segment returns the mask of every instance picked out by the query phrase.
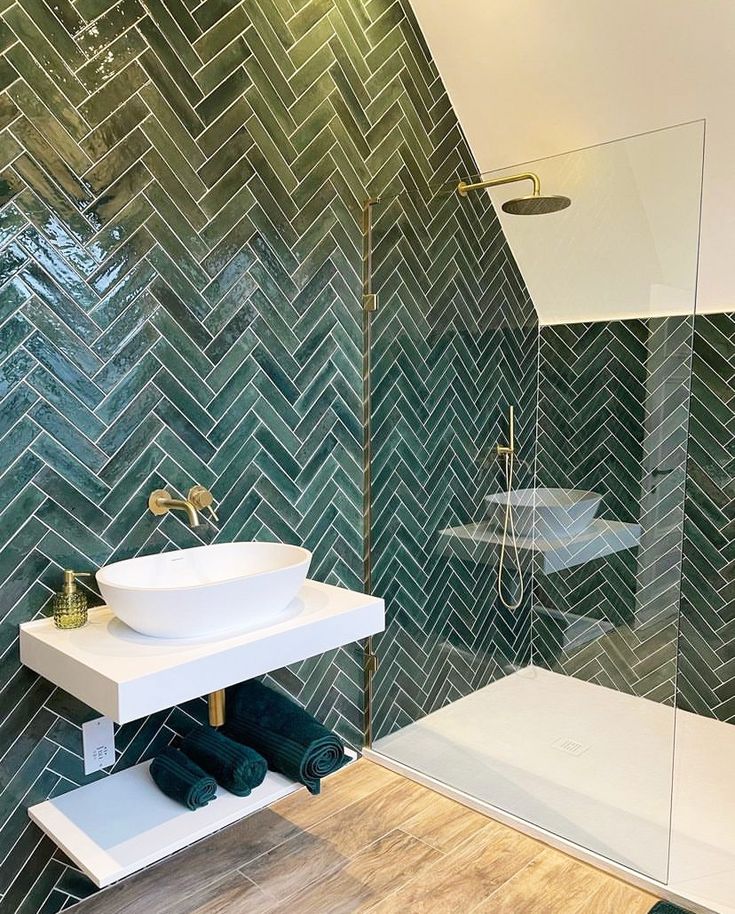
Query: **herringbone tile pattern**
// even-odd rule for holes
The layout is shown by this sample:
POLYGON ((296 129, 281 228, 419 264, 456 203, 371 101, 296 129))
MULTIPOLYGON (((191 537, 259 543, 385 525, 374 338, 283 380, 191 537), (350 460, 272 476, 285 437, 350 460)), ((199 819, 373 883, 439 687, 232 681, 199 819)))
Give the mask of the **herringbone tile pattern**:
MULTIPOLYGON (((407 187, 429 196, 427 188, 476 171, 440 80, 404 0, 12 0, 0 4, 0 420, 2 636, 3 646, 0 740, 0 906, 5 914, 53 914, 91 888, 29 824, 24 807, 83 782, 79 726, 88 711, 18 665, 17 624, 46 611, 63 566, 88 569, 126 556, 196 544, 202 539, 275 538, 306 544, 314 551, 313 577, 359 588, 362 568, 360 205, 365 194, 407 187), (195 534, 175 516, 157 520, 145 511, 147 492, 163 484, 184 491, 194 480, 211 487, 220 504, 221 530, 195 534)), ((276 674, 276 681, 353 742, 360 740, 362 662, 357 647, 318 657, 276 674)), ((464 290, 460 265, 447 263, 447 281, 439 269, 446 231, 462 234, 450 251, 463 251, 478 219, 425 220, 425 207, 417 223, 405 220, 404 250, 414 230, 432 237, 436 265, 421 256, 435 311, 458 309, 464 290)), ((203 711, 199 701, 120 729, 118 768, 134 763, 203 711)), ((487 204, 482 236, 494 247, 471 278, 511 303, 518 285, 487 204)), ((500 319, 500 302, 471 288, 470 311, 481 303, 500 319)), ((484 369, 470 344, 456 351, 468 370, 484 369)), ((444 464, 456 438, 434 454, 444 464)), ((417 309, 406 307, 392 323, 411 319, 417 309)), ((385 302, 411 288, 408 278, 385 302)))
MULTIPOLYGON (((522 462, 516 484, 528 484, 533 468, 538 329, 533 305, 484 193, 463 200, 455 194, 406 193, 377 207, 375 272, 382 303, 374 321, 374 587, 387 601, 387 631, 376 639, 380 665, 375 684, 375 734, 382 737, 530 661, 530 586, 524 606, 514 613, 497 605, 497 547, 479 543, 472 557, 458 558, 443 552, 441 530, 481 519, 485 513, 484 496, 504 486, 494 447, 507 437, 507 405, 516 405, 522 462)), ((530 555, 526 556, 525 576, 530 581, 530 555)))
POLYGON ((691 360, 692 322, 686 318, 659 318, 542 328, 539 391, 538 472, 539 485, 591 490, 603 496, 599 517, 641 525, 639 547, 624 549, 571 568, 545 574, 537 568, 534 625, 534 660, 558 671, 619 690, 671 704, 674 697, 682 554, 682 536, 691 360), (564 640, 573 621, 578 635, 570 644, 564 640))
POLYGON ((687 486, 679 673, 679 704, 686 709, 735 724, 735 314, 731 314, 698 315, 695 320, 692 394, 687 486))

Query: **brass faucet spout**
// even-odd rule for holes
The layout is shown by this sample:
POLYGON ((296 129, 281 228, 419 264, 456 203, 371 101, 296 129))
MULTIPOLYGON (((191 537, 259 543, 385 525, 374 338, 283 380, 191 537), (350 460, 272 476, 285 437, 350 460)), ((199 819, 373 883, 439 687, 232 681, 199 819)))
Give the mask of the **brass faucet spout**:
POLYGON ((187 499, 177 499, 172 497, 170 493, 166 490, 159 489, 151 493, 148 503, 149 509, 154 515, 162 515, 166 513, 170 510, 178 510, 183 511, 187 514, 189 525, 193 528, 200 526, 201 522, 199 515, 195 506, 187 499))
POLYGON ((191 527, 196 527, 200 525, 200 519, 197 511, 189 501, 184 499, 171 499, 161 500, 162 506, 175 510, 181 510, 187 513, 189 523, 191 527))

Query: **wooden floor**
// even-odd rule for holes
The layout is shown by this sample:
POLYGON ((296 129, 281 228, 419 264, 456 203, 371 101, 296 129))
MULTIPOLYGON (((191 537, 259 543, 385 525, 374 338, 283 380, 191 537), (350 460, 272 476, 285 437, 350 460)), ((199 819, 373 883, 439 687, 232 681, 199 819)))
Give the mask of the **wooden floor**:
POLYGON ((353 911, 374 914, 592 914, 647 914, 656 898, 364 759, 324 782, 322 795, 313 798, 304 790, 72 908, 80 914, 287 914, 346 914, 353 911))

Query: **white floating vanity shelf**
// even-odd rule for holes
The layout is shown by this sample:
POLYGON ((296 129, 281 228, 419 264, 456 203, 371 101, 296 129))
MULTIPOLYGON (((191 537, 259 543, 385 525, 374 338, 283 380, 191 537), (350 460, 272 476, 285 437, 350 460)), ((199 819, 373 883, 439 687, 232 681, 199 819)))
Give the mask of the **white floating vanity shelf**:
POLYGON ((71 631, 58 630, 51 619, 42 619, 20 625, 20 651, 23 664, 117 723, 125 723, 375 634, 384 628, 384 600, 330 585, 308 581, 299 592, 293 614, 273 625, 230 637, 191 641, 160 639, 139 634, 118 621, 107 607, 90 610, 88 625, 71 631))
MULTIPOLYGON (((106 607, 91 610, 87 626, 71 631, 58 630, 51 619, 42 619, 21 625, 20 640, 22 662, 99 712, 121 724, 372 635, 384 629, 384 604, 381 599, 307 580, 289 616, 279 623, 236 636, 198 641, 165 640, 140 635, 118 621, 106 607)), ((107 886, 269 805, 302 787, 279 774, 269 771, 263 784, 246 797, 237 797, 220 788, 215 802, 192 812, 160 793, 149 774, 149 763, 142 763, 28 808, 30 817, 80 868, 98 887, 107 886)))

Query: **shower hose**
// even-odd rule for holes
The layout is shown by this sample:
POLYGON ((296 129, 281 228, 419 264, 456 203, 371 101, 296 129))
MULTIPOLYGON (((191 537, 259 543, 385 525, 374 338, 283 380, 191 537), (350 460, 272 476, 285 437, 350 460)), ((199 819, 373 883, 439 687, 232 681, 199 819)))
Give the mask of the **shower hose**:
POLYGON ((505 454, 505 472, 507 484, 507 494, 498 570, 497 588, 500 601, 505 608, 512 610, 518 609, 523 601, 524 593, 524 584, 514 523, 511 500, 513 477, 513 469, 514 454, 505 454), (519 594, 516 602, 506 601, 503 591, 503 580, 509 533, 519 582, 519 594))

